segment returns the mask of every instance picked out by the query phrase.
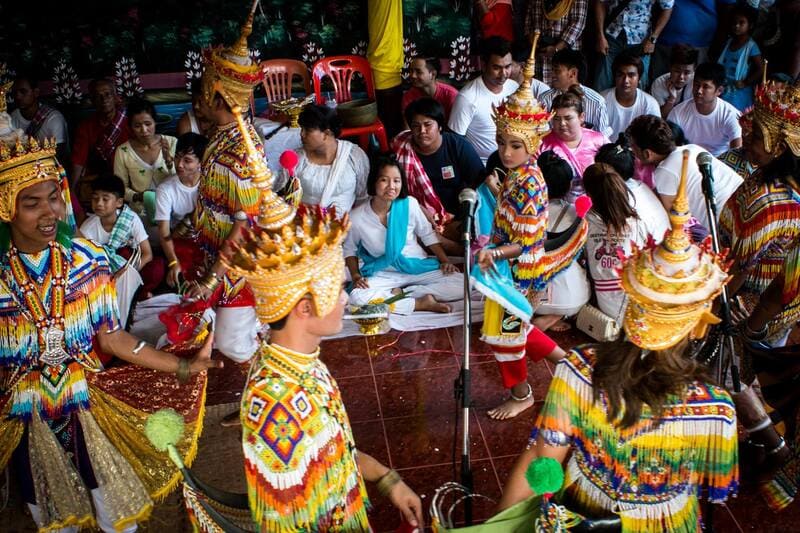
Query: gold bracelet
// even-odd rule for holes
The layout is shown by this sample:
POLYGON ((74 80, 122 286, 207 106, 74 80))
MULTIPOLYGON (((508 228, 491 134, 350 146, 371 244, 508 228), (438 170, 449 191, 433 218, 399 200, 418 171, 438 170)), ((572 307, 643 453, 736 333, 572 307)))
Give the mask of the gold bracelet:
POLYGON ((402 481, 402 479, 395 469, 391 469, 383 476, 377 481, 376 486, 377 489, 382 496, 387 497, 393 488, 396 484, 402 481))
POLYGON ((177 380, 181 385, 188 383, 191 375, 190 369, 190 365, 189 360, 181 358, 179 361, 178 368, 176 372, 177 380))
POLYGON ((213 292, 217 288, 221 281, 212 273, 203 278, 198 282, 199 284, 213 292))
POLYGON ((176 259, 167 264, 167 268, 170 268, 175 265, 179 263, 177 259, 176 259))

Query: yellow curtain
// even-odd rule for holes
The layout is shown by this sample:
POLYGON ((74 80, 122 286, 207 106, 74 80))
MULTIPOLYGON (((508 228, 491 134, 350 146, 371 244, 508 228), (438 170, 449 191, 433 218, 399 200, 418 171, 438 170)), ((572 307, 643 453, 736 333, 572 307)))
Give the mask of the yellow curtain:
POLYGON ((372 68, 376 90, 390 89, 402 83, 401 72, 404 60, 403 43, 403 23, 402 0, 368 0, 368 21, 369 43, 367 56, 372 68))

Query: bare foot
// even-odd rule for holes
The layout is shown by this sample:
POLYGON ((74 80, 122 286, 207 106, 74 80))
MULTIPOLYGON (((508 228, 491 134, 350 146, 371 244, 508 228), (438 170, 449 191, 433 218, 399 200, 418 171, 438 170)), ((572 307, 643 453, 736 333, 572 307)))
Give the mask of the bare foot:
POLYGON ((533 324, 542 331, 546 331, 551 328, 552 328, 561 321, 561 315, 538 315, 534 317, 533 324))
POLYGON ((550 327, 550 330, 556 332, 565 332, 571 329, 572 326, 567 322, 563 320, 559 319, 557 322, 550 327))
POLYGON ((504 420, 513 418, 534 405, 534 399, 532 395, 530 397, 524 400, 517 400, 510 398, 498 406, 488 411, 487 414, 490 418, 497 420, 504 420))
POLYGON ((437 301, 432 295, 428 294, 415 300, 415 311, 426 311, 438 313, 448 313, 452 311, 450 305, 437 301))

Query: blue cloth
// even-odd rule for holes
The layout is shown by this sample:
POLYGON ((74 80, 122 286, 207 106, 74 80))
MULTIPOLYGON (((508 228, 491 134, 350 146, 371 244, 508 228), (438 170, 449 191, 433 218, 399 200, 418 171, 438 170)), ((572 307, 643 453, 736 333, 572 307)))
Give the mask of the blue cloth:
POLYGON ((477 188, 478 201, 474 219, 475 219, 475 235, 478 237, 485 235, 490 237, 493 233, 493 228, 494 216, 497 204, 497 201, 488 186, 484 183, 477 188))
POLYGON ((409 203, 408 198, 393 200, 388 216, 385 251, 383 256, 373 258, 359 243, 358 256, 364 263, 360 270, 365 277, 369 277, 382 270, 392 267, 401 272, 408 274, 420 274, 436 270, 439 266, 439 261, 435 258, 407 258, 402 255, 406 242, 409 220, 409 203))
POLYGON ((740 89, 735 88, 734 82, 746 79, 750 70, 750 58, 761 55, 761 51, 755 41, 751 39, 743 46, 737 50, 731 50, 731 39, 728 40, 717 62, 724 66, 726 78, 725 89, 721 97, 739 110, 744 111, 754 103, 754 86, 747 86, 740 89))
MULTIPOLYGON (((717 27, 718 15, 715 0, 675 0, 672 13, 668 23, 662 32, 658 44, 669 46, 680 43, 688 44, 694 47, 705 48, 710 45, 717 27)), ((719 0, 720 5, 730 5, 735 4, 737 0, 719 0)))
POLYGON ((471 280, 473 287, 485 296, 501 305, 507 312, 530 323, 533 312, 532 306, 526 297, 515 287, 509 263, 504 259, 494 261, 496 271, 489 270, 485 273, 476 265, 471 271, 471 280))

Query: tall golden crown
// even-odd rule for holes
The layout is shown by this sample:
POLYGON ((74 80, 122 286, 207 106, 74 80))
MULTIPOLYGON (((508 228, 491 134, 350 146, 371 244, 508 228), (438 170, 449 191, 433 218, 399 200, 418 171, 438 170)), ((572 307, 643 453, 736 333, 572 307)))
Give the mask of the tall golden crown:
POLYGON ((684 228, 691 215, 689 211, 686 184, 689 151, 685 149, 678 192, 669 213, 671 227, 661 244, 656 244, 651 235, 644 249, 635 248, 619 270, 623 289, 630 298, 623 324, 628 339, 641 348, 652 350, 663 350, 675 345, 688 335, 698 338, 705 336, 708 325, 718 323, 719 319, 711 313, 712 300, 720 293, 728 278, 723 254, 715 254, 710 248, 709 238, 700 246, 691 243, 689 236, 684 228))
POLYGON ((775 147, 782 143, 796 156, 800 157, 800 82, 793 85, 766 81, 756 88, 753 109, 742 117, 743 124, 746 128, 751 121, 759 126, 763 136, 765 150, 769 153, 773 153, 775 147))
POLYGON ((56 144, 55 139, 46 139, 41 145, 34 137, 30 137, 28 141, 24 142, 18 139, 13 148, 0 141, 0 220, 4 222, 10 222, 16 214, 16 200, 18 192, 41 181, 61 181, 63 169, 56 159, 56 144))
POLYGON ((498 132, 502 131, 520 138, 524 141, 528 154, 536 154, 541 140, 550 131, 549 122, 552 114, 545 110, 533 95, 532 85, 535 69, 535 54, 540 32, 536 30, 533 37, 531 53, 523 70, 523 81, 516 91, 506 99, 504 103, 494 109, 494 119, 498 132))
POLYGON ((204 70, 202 78, 202 89, 204 98, 210 102, 215 93, 219 93, 231 108, 238 107, 244 109, 249 105, 250 97, 254 86, 261 82, 263 75, 259 65, 253 62, 249 55, 247 40, 251 33, 256 9, 259 0, 254 0, 247 19, 241 29, 240 35, 236 42, 230 47, 217 46, 204 50, 204 70))

